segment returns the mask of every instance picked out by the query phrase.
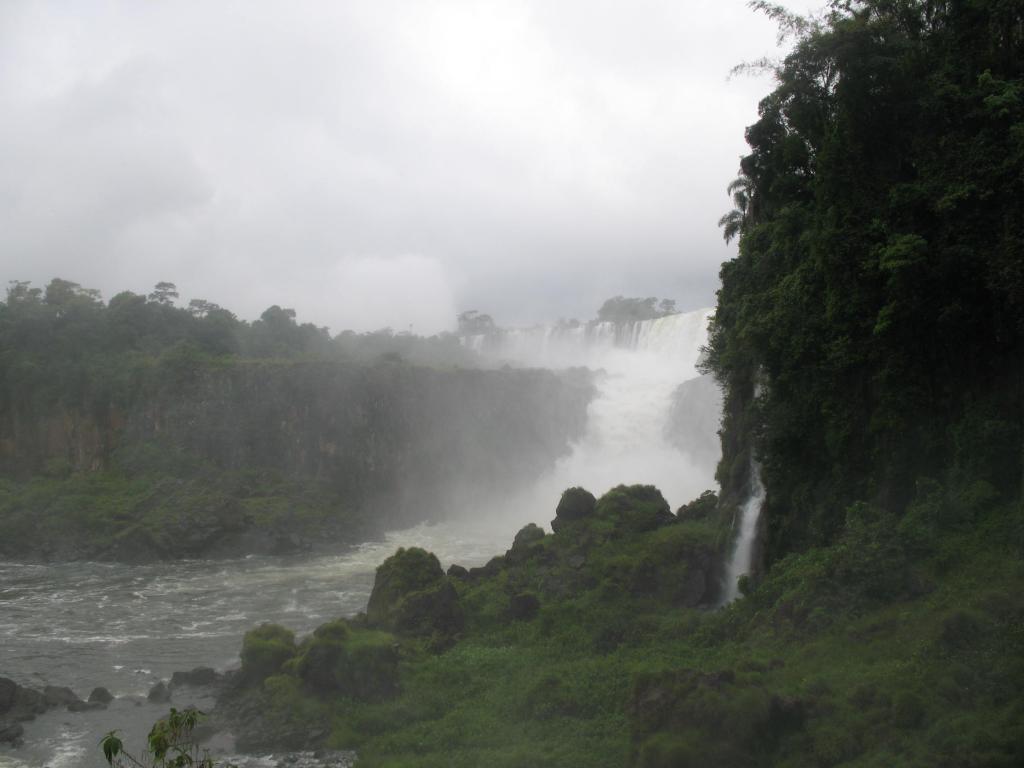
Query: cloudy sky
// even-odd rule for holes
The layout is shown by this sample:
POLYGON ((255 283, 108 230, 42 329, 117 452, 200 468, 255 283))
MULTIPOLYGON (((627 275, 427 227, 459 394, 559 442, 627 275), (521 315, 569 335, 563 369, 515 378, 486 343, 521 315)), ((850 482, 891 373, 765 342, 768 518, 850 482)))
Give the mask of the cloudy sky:
POLYGON ((730 206, 725 191, 744 149, 743 127, 756 119, 756 102, 772 87, 768 78, 727 78, 733 64, 775 53, 775 27, 738 0, 367 0, 360 2, 167 1, 9 2, 0 9, 0 280, 68 278, 110 296, 123 289, 146 292, 160 279, 177 283, 183 300, 205 297, 252 319, 272 303, 296 308, 300 321, 363 330, 385 327, 427 333, 450 327, 458 310, 479 308, 507 326, 568 317, 591 318, 602 299, 615 294, 669 296, 689 309, 713 304, 719 263, 733 254, 722 242, 715 221, 730 206))

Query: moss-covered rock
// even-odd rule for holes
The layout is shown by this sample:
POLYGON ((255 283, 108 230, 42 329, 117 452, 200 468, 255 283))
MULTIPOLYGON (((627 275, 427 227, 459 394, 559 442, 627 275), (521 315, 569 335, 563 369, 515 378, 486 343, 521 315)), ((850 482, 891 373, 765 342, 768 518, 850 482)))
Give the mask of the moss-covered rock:
POLYGON ((450 637, 463 630, 464 616, 457 591, 444 573, 436 556, 421 548, 399 549, 378 568, 373 589, 368 603, 366 619, 369 626, 415 637, 450 637))
POLYGON ((249 684, 261 682, 267 677, 277 673, 296 653, 295 637, 293 632, 277 624, 266 623, 246 633, 244 637, 241 655, 243 680, 249 684))
POLYGON ((603 495, 596 505, 596 516, 613 523, 616 533, 642 533, 675 522, 676 518, 671 512, 668 504, 659 490, 651 485, 619 485, 603 495))
POLYGON ((556 533, 563 529, 565 523, 582 520, 593 515, 596 505, 596 500, 593 494, 581 487, 573 487, 564 491, 556 508, 556 517, 551 523, 552 530, 556 533))
POLYGON ((307 688, 321 696, 340 695, 363 701, 379 701, 393 696, 398 691, 398 656, 394 637, 386 633, 351 627, 342 619, 320 626, 303 645, 294 665, 295 672, 307 688))
POLYGON ((704 520, 712 517, 718 508, 718 496, 714 491, 706 490, 696 499, 688 503, 683 505, 677 510, 676 515, 680 520, 704 520))
POLYGON ((522 528, 515 536, 512 546, 505 554, 505 558, 508 563, 515 564, 522 563, 541 551, 545 534, 542 528, 535 524, 531 523, 522 528))

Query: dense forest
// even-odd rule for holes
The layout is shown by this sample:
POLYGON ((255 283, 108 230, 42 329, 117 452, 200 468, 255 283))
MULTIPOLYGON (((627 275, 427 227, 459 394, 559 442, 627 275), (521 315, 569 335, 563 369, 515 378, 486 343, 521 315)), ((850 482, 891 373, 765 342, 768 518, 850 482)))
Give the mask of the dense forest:
POLYGON ((744 482, 751 451, 760 460, 768 493, 768 561, 812 545, 831 544, 842 531, 846 507, 858 500, 899 516, 914 500, 939 494, 969 512, 1020 497, 1024 469, 1022 420, 1024 416, 1024 284, 1024 35, 1019 2, 835 2, 823 20, 806 20, 760 3, 798 43, 776 71, 779 85, 759 106, 760 119, 746 130, 750 149, 731 187, 737 208, 723 218, 726 238, 740 235, 740 256, 723 267, 709 366, 727 386, 731 463, 724 464, 721 479, 727 485, 744 482))
MULTIPOLYGON (((401 549, 380 565, 365 613, 328 622, 306 637, 267 623, 244 636, 240 669, 222 678, 211 725, 233 731, 241 749, 356 749, 359 766, 728 768, 1013 768, 1024 764, 1024 200, 1024 5, 1018 0, 833 0, 820 17, 802 18, 764 1, 751 4, 777 21, 794 46, 782 62, 754 62, 775 72, 776 83, 746 134, 750 149, 729 189, 736 207, 721 219, 726 238, 739 237, 739 254, 723 266, 706 365, 725 389, 719 488, 673 511, 652 486, 618 486, 597 499, 584 488, 566 489, 556 509, 534 511, 552 532, 531 524, 482 568, 442 567, 435 556, 419 548, 401 549), (737 511, 760 475, 766 489, 760 562, 734 602, 723 604, 721 574, 735 536, 737 511)), ((181 322, 234 345, 236 355, 271 341, 276 315, 218 337, 216 310, 181 322)), ((16 285, 3 322, 27 308, 61 322, 47 298, 16 285)), ((5 362, 8 391, 48 398, 46 382, 5 362)), ((311 345, 338 343, 288 320, 283 327, 311 345)), ((659 313, 663 309, 643 301, 608 306, 608 312, 659 313)), ((84 394, 95 386, 87 365, 71 366, 84 394)), ((105 742, 111 764, 127 765, 115 735, 105 742)), ((486 333, 491 317, 464 315, 465 326, 486 333)), ((130 306, 163 313, 157 298, 131 298, 130 306)), ((93 299, 72 290, 84 313, 97 311, 93 299)))
POLYGON ((175 286, 161 282, 149 296, 121 292, 105 304, 96 292, 57 278, 43 290, 15 281, 0 308, 0 555, 61 560, 88 558, 146 561, 160 558, 301 550, 312 540, 352 543, 394 527, 441 516, 452 507, 530 482, 568 449, 569 441, 581 432, 592 389, 586 373, 480 369, 453 334, 426 338, 384 330, 368 334, 342 333, 332 338, 326 329, 296 322, 294 311, 273 306, 252 324, 209 302, 193 299, 186 308, 174 307, 175 286))
POLYGON ((782 63, 763 62, 778 78, 747 135, 750 149, 730 190, 737 208, 722 218, 726 238, 740 237, 739 255, 724 265, 707 365, 726 389, 719 496, 709 493, 673 514, 653 487, 619 487, 597 500, 580 488, 565 492, 549 533, 529 526, 485 568, 442 570, 423 550, 401 550, 381 566, 367 612, 297 639, 284 627, 264 626, 246 636, 240 672, 216 712, 227 722, 256 722, 251 741, 356 748, 362 765, 737 767, 891 766, 1009 768, 1024 762, 1024 530, 1024 348, 1024 5, 1008 0, 867 0, 831 3, 821 18, 800 18, 766 2, 753 5, 776 19, 795 45, 782 63), (739 600, 717 610, 716 564, 727 556, 735 513, 759 470, 767 487, 763 561, 739 600))

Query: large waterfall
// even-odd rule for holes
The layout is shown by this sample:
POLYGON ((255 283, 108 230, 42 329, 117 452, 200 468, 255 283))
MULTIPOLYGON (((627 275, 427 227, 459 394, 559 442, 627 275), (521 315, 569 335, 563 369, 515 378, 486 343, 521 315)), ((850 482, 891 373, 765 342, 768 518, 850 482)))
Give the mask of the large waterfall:
POLYGON ((570 486, 582 486, 598 495, 618 484, 655 484, 673 506, 685 503, 714 485, 714 468, 719 456, 717 434, 720 397, 717 387, 701 381, 697 368, 702 347, 706 342, 710 310, 699 310, 646 321, 545 326, 467 337, 464 343, 494 363, 559 368, 584 366, 596 372, 597 394, 589 406, 586 432, 573 449, 533 490, 537 502, 552 510, 560 492, 570 486))

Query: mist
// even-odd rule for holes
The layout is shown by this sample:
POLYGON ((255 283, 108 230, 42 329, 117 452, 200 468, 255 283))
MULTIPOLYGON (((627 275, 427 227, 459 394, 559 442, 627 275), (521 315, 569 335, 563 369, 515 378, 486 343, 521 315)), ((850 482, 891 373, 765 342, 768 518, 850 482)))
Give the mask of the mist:
POLYGON ((183 297, 214 301, 253 321, 272 303, 296 308, 304 320, 339 331, 389 327, 429 334, 452 328, 453 309, 483 308, 509 326, 587 316, 610 295, 669 295, 689 310, 712 304, 718 265, 728 254, 713 224, 729 204, 723 186, 734 174, 763 80, 727 77, 734 64, 776 51, 772 25, 738 3, 634 4, 628 9, 582 3, 492 2, 470 9, 457 3, 312 3, 299 13, 287 2, 102 4, 8 3, 0 11, 0 177, 0 269, 8 278, 44 283, 56 275, 100 289, 108 298, 125 288, 142 294, 161 279, 177 283, 183 297))

